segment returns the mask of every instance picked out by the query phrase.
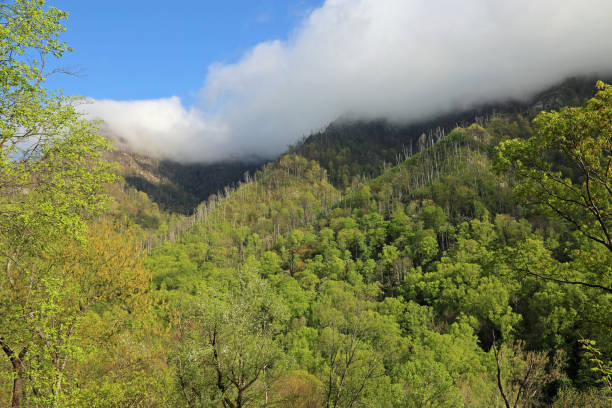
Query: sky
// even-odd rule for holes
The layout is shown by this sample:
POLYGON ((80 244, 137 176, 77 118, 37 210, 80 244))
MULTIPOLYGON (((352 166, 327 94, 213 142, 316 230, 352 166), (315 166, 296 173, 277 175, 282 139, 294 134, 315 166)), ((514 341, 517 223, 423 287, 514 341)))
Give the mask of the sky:
POLYGON ((612 74, 612 0, 421 0, 187 1, 131 0, 102 2, 51 0, 49 4, 71 12, 64 38, 76 51, 62 60, 63 66, 84 68, 81 76, 56 78, 49 82, 50 86, 63 88, 66 94, 78 94, 92 98, 92 103, 81 108, 89 117, 104 120, 104 131, 122 140, 139 152, 185 162, 209 162, 253 156, 270 158, 284 151, 287 145, 341 117, 360 119, 384 118, 404 124, 482 103, 524 98, 567 77, 582 74, 606 76, 612 74))
POLYGON ((49 82, 50 87, 63 89, 69 95, 81 95, 99 99, 132 100, 177 96, 188 106, 194 104, 199 87, 203 86, 208 66, 213 63, 234 63, 247 51, 259 42, 287 38, 298 23, 313 9, 321 5, 323 0, 109 0, 102 1, 71 0, 47 0, 47 4, 70 13, 65 25, 68 30, 60 37, 75 50, 62 58, 60 66, 72 68, 76 76, 55 75, 49 82))

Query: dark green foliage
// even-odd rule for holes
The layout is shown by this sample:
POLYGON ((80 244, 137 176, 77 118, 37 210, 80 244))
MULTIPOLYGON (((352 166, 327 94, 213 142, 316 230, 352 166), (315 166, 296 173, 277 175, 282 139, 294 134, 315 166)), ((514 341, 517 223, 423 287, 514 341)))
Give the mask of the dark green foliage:
POLYGON ((564 106, 579 106, 594 94, 593 83, 599 78, 587 77, 573 77, 532 96, 525 101, 510 101, 503 103, 485 105, 462 112, 454 113, 426 120, 416 124, 404 125, 383 120, 367 121, 338 120, 320 132, 308 136, 291 148, 290 151, 319 162, 329 172, 331 184, 343 188, 352 185, 356 177, 372 178, 382 174, 388 167, 404 160, 409 156, 419 152, 430 146, 457 126, 468 126, 475 121, 481 124, 486 121, 490 132, 495 137, 524 137, 531 134, 530 122, 540 110, 558 109, 564 106))
POLYGON ((109 161, 118 161, 121 165, 121 172, 127 185, 145 193, 164 211, 190 215, 201 202, 207 200, 211 195, 220 193, 226 187, 232 187, 243 181, 246 173, 253 174, 263 165, 263 161, 233 161, 214 163, 200 163, 184 164, 168 160, 158 160, 125 151, 117 151, 109 155, 109 161))

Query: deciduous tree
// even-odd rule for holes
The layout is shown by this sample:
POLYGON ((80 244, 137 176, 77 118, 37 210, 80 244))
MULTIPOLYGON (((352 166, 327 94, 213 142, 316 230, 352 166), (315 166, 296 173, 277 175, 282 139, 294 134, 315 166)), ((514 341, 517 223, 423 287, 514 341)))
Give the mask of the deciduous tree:
POLYGON ((612 127, 612 86, 598 82, 597 87, 600 91, 582 107, 572 107, 564 108, 558 112, 541 112, 534 121, 536 133, 528 139, 514 139, 503 142, 499 147, 496 165, 499 170, 508 171, 516 179, 515 189, 520 195, 566 221, 588 238, 603 245, 607 250, 612 251, 612 127))
POLYGON ((0 262, 2 269, 0 280, 0 341, 5 354, 13 369, 12 406, 19 407, 23 401, 24 361, 32 351, 32 343, 37 336, 37 326, 32 326, 31 321, 50 311, 41 308, 45 301, 54 303, 62 282, 48 272, 62 267, 58 257, 64 248, 75 241, 86 242, 87 220, 103 211, 107 200, 103 189, 105 184, 115 179, 111 166, 100 159, 100 152, 109 146, 108 142, 96 133, 95 125, 84 119, 78 112, 73 101, 58 93, 45 89, 44 84, 48 76, 61 70, 49 68, 49 63, 61 57, 69 48, 57 38, 64 29, 61 23, 68 15, 52 7, 45 7, 45 0, 16 0, 0 4, 0 262))

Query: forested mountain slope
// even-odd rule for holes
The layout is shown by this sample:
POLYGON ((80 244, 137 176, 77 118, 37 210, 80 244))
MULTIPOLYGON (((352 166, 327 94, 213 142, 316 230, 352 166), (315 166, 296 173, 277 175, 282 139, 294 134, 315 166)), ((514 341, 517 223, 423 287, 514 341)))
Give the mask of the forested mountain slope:
MULTIPOLYGON (((609 357, 612 353, 612 253, 603 239, 610 224, 609 159, 612 88, 601 85, 601 93, 583 108, 539 115, 534 123, 504 115, 454 130, 429 141, 421 151, 387 168, 379 177, 355 179, 343 193, 331 185, 318 162, 288 154, 198 206, 190 217, 176 217, 162 211, 141 192, 122 184, 112 184, 117 201, 104 219, 91 219, 85 242, 67 236, 61 245, 45 247, 45 258, 32 258, 36 268, 37 301, 43 306, 41 314, 21 314, 18 299, 8 303, 16 335, 3 331, 3 344, 28 345, 25 376, 3 359, 2 379, 21 378, 27 401, 58 401, 66 406, 225 407, 273 406, 278 407, 540 407, 609 406, 609 357), (554 208, 578 225, 542 205, 547 192, 554 208)), ((15 393, 8 380, 0 388, 3 401, 15 393)))
POLYGON ((326 173, 318 164, 296 156, 284 156, 276 165, 269 164, 261 171, 256 173, 235 189, 226 188, 220 195, 213 195, 208 201, 201 204, 191 218, 192 227, 178 237, 175 243, 169 242, 158 249, 149 260, 149 265, 159 265, 171 275, 154 273, 154 281, 158 287, 175 288, 180 285, 172 280, 198 282, 184 271, 197 272, 200 267, 237 267, 249 256, 259 256, 285 239, 288 232, 299 226, 313 223, 319 215, 332 207, 340 198, 340 193, 328 183, 326 173), (188 267, 184 270, 179 263, 183 260, 188 260, 188 267), (164 260, 173 259, 172 264, 165 265, 164 260), (158 261, 159 254, 163 254, 162 261, 158 261))
MULTIPOLYGON (((526 102, 510 101, 503 103, 494 103, 425 120, 419 123, 404 125, 392 123, 385 120, 369 121, 339 120, 329 125, 325 130, 310 135, 295 145, 291 151, 310 159, 316 160, 329 171, 331 183, 340 187, 347 187, 355 176, 376 177, 384 171, 385 165, 392 164, 405 160, 407 156, 419 152, 458 126, 468 126, 475 121, 482 125, 489 118, 504 116, 521 126, 529 126, 529 122, 541 110, 558 109, 565 106, 578 106, 594 95, 594 84, 598 78, 582 76, 568 79, 557 85, 537 93, 526 102)), ((523 130, 519 129, 520 134, 527 135, 523 130)))
MULTIPOLYGON (((492 120, 513 125, 512 129, 502 125, 502 129, 508 137, 525 137, 530 134, 529 121, 541 110, 558 109, 564 106, 577 106, 593 95, 594 77, 578 77, 569 79, 547 90, 539 92, 527 102, 510 102, 486 105, 469 110, 441 116, 412 125, 398 125, 384 120, 366 121, 345 121, 340 119, 321 132, 313 134, 290 148, 289 152, 317 161, 327 170, 332 183, 343 189, 359 179, 376 177, 386 169, 425 149, 444 137, 457 126, 468 126, 476 120, 481 125, 492 120)), ((108 161, 120 163, 120 172, 127 185, 143 192, 164 211, 191 215, 198 204, 228 187, 233 187, 243 179, 246 172, 253 173, 263 165, 263 161, 233 161, 209 164, 203 163, 184 164, 167 160, 156 159, 131 152, 128 145, 118 142, 116 149, 107 155, 108 161)))
POLYGON ((598 81, 596 95, 581 106, 540 112, 532 120, 532 111, 580 101, 587 88, 578 80, 543 95, 529 110, 481 115, 475 123, 435 124, 412 133, 384 123, 337 125, 301 145, 232 186, 242 165, 219 166, 223 178, 199 184, 205 166, 178 166, 120 152, 107 153, 112 144, 78 110, 73 99, 43 87, 49 74, 30 56, 59 57, 70 49, 58 39, 68 14, 36 0, 18 0, 0 7, 1 68, 0 76, 0 405, 15 408, 147 407, 300 408, 480 407, 484 408, 611 407, 612 396, 612 86, 598 81), (223 185, 219 191, 197 205, 211 188, 223 185), (295 154, 300 149, 324 163, 295 154))
POLYGON ((216 194, 225 188, 234 186, 243 179, 246 172, 252 173, 262 166, 263 162, 246 161, 248 162, 234 161, 208 164, 204 163, 185 164, 166 160, 155 159, 132 152, 125 146, 120 145, 115 150, 107 154, 107 160, 120 164, 120 173, 123 177, 127 185, 145 193, 163 210, 189 215, 203 201, 207 200, 210 195, 216 194))
MULTIPOLYGON (((600 243, 588 238, 588 234, 521 196, 515 185, 525 175, 503 161, 525 143, 511 137, 528 134, 555 168, 568 177, 563 185, 586 183, 571 165, 572 156, 554 155, 556 139, 547 139, 548 117, 542 114, 534 125, 497 117, 481 125, 460 128, 369 182, 356 182, 340 202, 330 207, 340 196, 326 182, 319 165, 296 156, 285 156, 252 181, 201 209, 202 219, 177 242, 164 244, 147 260, 155 286, 167 300, 177 341, 169 357, 176 380, 178 404, 241 406, 265 403, 276 406, 380 406, 501 407, 514 400, 520 406, 607 406, 606 363, 599 357, 611 355, 612 254, 600 243)), ((610 160, 605 122, 595 137, 586 132, 582 151, 596 141, 604 147, 588 157, 594 169, 610 160)), ((587 108, 604 116, 609 113, 609 88, 587 108)), ((603 188, 591 186, 596 197, 599 211, 608 211, 610 198, 603 188)), ((561 115, 589 124, 581 110, 565 110, 561 115)), ((518 183, 524 187, 539 179, 527 178, 518 183)))

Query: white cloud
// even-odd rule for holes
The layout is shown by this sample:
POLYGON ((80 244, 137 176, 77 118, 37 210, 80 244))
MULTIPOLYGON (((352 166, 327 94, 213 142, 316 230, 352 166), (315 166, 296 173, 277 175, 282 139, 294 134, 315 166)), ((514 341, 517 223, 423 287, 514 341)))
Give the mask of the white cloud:
POLYGON ((185 161, 210 161, 247 154, 272 156, 283 151, 287 145, 345 114, 366 118, 383 117, 397 121, 410 121, 483 102, 521 97, 575 74, 612 73, 612 2, 608 0, 327 0, 323 6, 313 11, 287 40, 260 43, 235 64, 210 66, 198 106, 187 111, 176 97, 151 101, 98 101, 86 109, 105 120, 112 131, 129 141, 136 149, 185 161))
POLYGON ((81 105, 81 109, 94 119, 100 119, 104 121, 103 131, 116 138, 120 144, 128 144, 133 150, 146 153, 155 157, 168 158, 191 162, 204 160, 209 162, 217 157, 230 157, 236 154, 234 146, 228 136, 227 128, 213 119, 207 119, 203 113, 194 109, 186 110, 177 96, 163 99, 127 101, 103 100, 96 100, 89 104, 81 105), (212 152, 217 156, 210 155, 204 156, 202 150, 204 142, 212 152))

